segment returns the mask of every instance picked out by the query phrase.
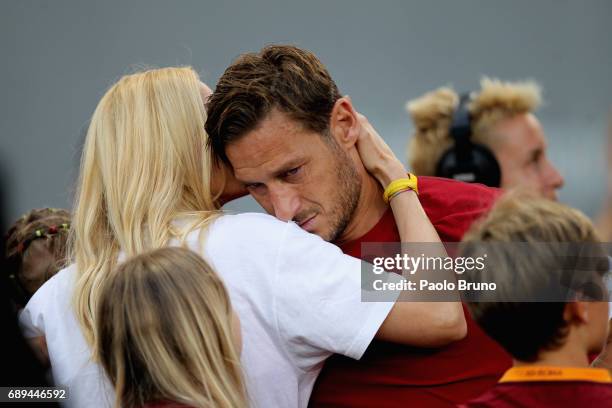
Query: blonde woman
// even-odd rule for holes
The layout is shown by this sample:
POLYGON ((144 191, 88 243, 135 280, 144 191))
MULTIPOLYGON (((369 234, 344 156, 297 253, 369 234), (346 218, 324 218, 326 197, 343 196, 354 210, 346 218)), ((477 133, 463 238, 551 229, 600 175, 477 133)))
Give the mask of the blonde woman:
POLYGON ((97 356, 116 391, 116 407, 128 408, 197 407, 247 407, 239 359, 240 341, 240 327, 238 317, 233 313, 227 292, 219 277, 203 259, 192 251, 181 248, 161 248, 129 259, 111 272, 100 289, 97 315, 105 317, 97 320, 96 329, 98 334, 96 345, 97 356))
MULTIPOLYGON (((27 338, 46 338, 55 383, 69 388, 69 407, 111 407, 114 391, 99 365, 90 358, 97 338, 96 320, 109 318, 97 314, 100 290, 119 261, 159 247, 183 245, 203 256, 226 284, 233 306, 241 320, 243 347, 241 358, 251 405, 263 407, 305 407, 322 364, 333 352, 359 359, 374 338, 420 346, 439 346, 464 337, 466 328, 461 305, 456 302, 433 302, 425 304, 410 302, 361 302, 360 260, 342 254, 340 249, 301 229, 294 222, 283 222, 264 214, 223 215, 219 210, 221 196, 228 194, 223 172, 213 165, 204 128, 206 114, 203 101, 210 92, 191 68, 163 68, 124 76, 105 93, 93 115, 84 146, 71 235, 73 264, 48 281, 29 302, 20 318, 27 338)), ((372 168, 382 186, 405 176, 405 169, 380 138, 364 121, 349 124, 366 168, 372 168)), ((439 237, 425 214, 414 191, 404 191, 390 201, 403 241, 439 242, 439 237)))

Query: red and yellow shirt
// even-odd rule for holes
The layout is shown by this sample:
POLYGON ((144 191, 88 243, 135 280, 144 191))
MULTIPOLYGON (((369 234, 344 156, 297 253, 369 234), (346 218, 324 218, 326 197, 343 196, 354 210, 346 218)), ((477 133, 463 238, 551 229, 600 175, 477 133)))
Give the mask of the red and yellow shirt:
MULTIPOLYGON (((314 388, 310 401, 310 407, 367 407, 388 408, 397 407, 442 408, 453 407, 478 396, 495 385, 501 376, 511 365, 511 357, 479 328, 465 310, 468 329, 466 338, 442 348, 430 349, 416 348, 374 340, 359 362, 336 354, 327 360, 314 388)), ((474 221, 487 212, 499 194, 499 190, 479 185, 432 177, 419 177, 419 200, 443 242, 458 242, 474 221)), ((356 257, 361 257, 361 242, 400 242, 400 236, 390 209, 371 230, 359 239, 342 246, 344 252, 356 257)))
POLYGON ((601 408, 612 407, 612 378, 606 369, 541 366, 524 366, 511 368, 504 375, 496 386, 478 398, 462 406, 462 408, 511 408, 524 407, 535 408, 596 407, 601 408))

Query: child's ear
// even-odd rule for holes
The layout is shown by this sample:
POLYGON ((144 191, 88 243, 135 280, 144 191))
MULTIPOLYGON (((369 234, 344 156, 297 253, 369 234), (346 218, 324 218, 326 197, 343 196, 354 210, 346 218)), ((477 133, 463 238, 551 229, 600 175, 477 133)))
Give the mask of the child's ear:
POLYGON ((564 320, 569 324, 576 322, 584 324, 588 323, 589 319, 589 302, 574 301, 566 304, 564 310, 564 320))
POLYGON ((332 110, 330 120, 330 129, 334 138, 338 144, 346 149, 348 149, 356 144, 359 134, 361 126, 351 100, 349 96, 343 96, 336 101, 332 110))

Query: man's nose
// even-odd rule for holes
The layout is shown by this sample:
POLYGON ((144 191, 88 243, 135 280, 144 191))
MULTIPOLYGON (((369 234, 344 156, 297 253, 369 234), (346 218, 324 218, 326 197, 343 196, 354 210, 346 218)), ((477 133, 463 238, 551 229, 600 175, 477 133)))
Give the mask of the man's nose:
POLYGON ((300 209, 300 201, 298 195, 290 189, 281 188, 270 191, 270 197, 275 217, 284 221, 289 221, 293 219, 300 209))
POLYGON ((555 166, 547 158, 546 165, 546 170, 544 174, 546 184, 550 185, 554 189, 560 189, 564 184, 564 180, 562 176, 555 166))

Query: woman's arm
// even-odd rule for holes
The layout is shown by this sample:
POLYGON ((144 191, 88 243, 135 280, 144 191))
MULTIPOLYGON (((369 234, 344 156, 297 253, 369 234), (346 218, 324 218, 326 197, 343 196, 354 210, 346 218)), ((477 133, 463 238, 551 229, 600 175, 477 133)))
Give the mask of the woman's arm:
MULTIPOLYGON (((413 293, 404 290, 377 333, 378 339, 418 346, 430 347, 443 345, 463 338, 468 333, 462 305, 457 294, 457 302, 418 302, 410 299, 413 293)), ((429 256, 446 256, 446 252, 435 229, 431 223, 419 201, 418 196, 414 191, 406 191, 391 199, 390 204, 403 243, 435 243, 427 246, 429 256)), ((406 171, 403 165, 363 115, 359 115, 362 128, 357 145, 364 166, 379 182, 384 190, 394 180, 406 177, 406 171)), ((446 277, 455 282, 454 272, 450 271, 446 277)), ((432 273, 444 273, 444 271, 436 271, 432 273)))
POLYGON ((216 199, 220 207, 233 200, 248 195, 248 192, 242 183, 235 179, 232 168, 219 160, 215 160, 211 177, 211 193, 216 199))

